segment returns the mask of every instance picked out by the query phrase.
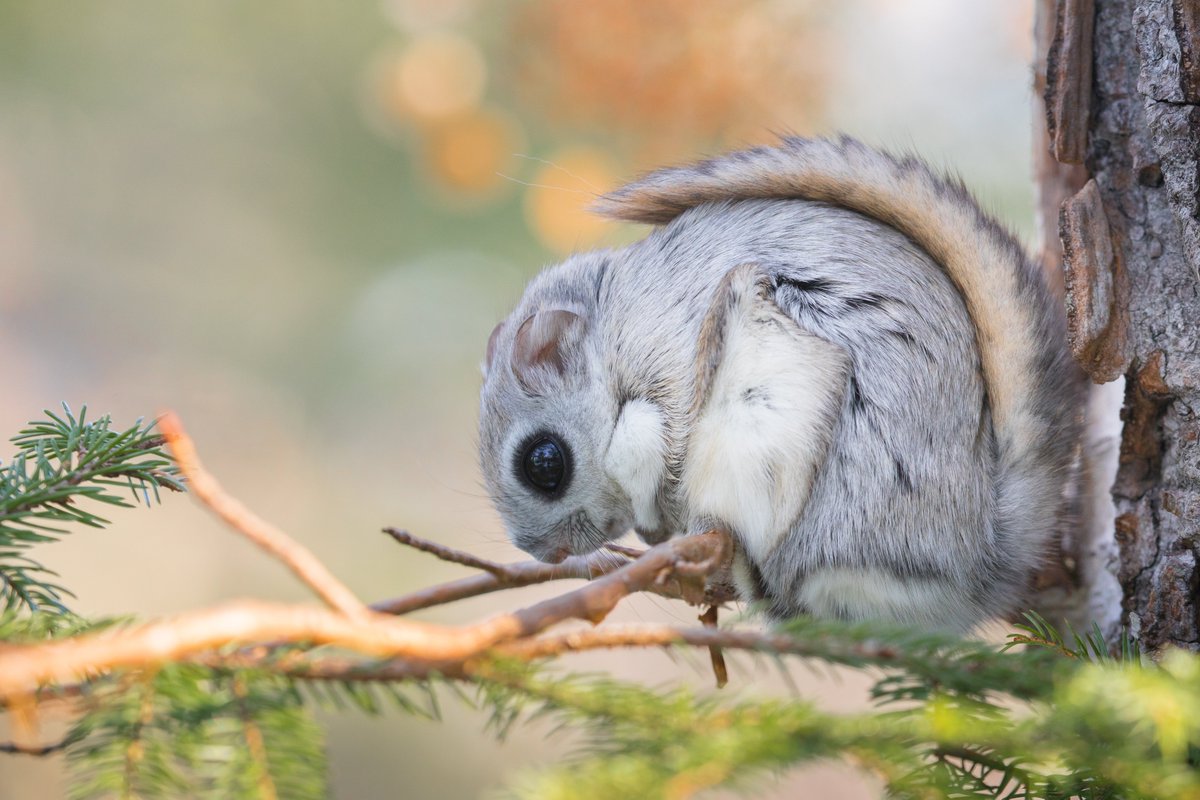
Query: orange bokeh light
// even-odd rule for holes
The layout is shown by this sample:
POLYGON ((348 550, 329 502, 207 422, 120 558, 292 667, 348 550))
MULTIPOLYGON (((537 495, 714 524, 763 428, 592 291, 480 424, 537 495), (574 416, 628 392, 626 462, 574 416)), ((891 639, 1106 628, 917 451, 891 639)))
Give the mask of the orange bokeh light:
POLYGON ((575 0, 538 0, 523 4, 515 20, 511 41, 512 87, 525 107, 551 122, 582 130, 619 135, 630 146, 636 166, 646 166, 698 145, 760 138, 762 130, 806 130, 819 115, 822 92, 821 68, 823 48, 814 21, 818 8, 807 0, 795 0, 786 4, 740 0, 608 0, 603 3, 582 3, 575 0))
POLYGON ((471 111, 448 119, 431 126, 426 131, 423 146, 427 166, 436 182, 457 191, 480 195, 489 194, 508 184, 504 174, 509 174, 515 154, 524 148, 524 135, 518 122, 502 111, 484 108, 471 111))
POLYGON ((406 112, 418 122, 427 123, 467 112, 479 105, 487 82, 487 66, 477 44, 464 37, 446 33, 420 37, 397 57, 392 67, 389 87, 398 110, 406 112))
POLYGON ((588 207, 594 199, 615 186, 618 172, 609 157, 597 149, 586 147, 575 147, 557 151, 535 175, 525 198, 525 214, 527 222, 541 243, 554 252, 564 254, 596 245, 615 228, 613 224, 589 212, 588 207))

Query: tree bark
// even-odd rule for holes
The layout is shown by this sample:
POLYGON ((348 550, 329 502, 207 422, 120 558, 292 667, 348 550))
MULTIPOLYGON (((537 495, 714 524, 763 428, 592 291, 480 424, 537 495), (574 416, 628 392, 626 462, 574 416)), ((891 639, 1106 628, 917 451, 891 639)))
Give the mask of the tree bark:
POLYGON ((1093 486, 1081 489, 1080 520, 1062 545, 1066 577, 1053 587, 1068 619, 1096 619, 1110 636, 1121 622, 1152 652, 1168 644, 1200 650, 1197 556, 1200 552, 1200 248, 1200 0, 1037 0, 1038 78, 1044 80, 1045 125, 1035 155, 1044 264, 1053 272, 1062 272, 1072 349, 1081 368, 1095 381, 1082 460, 1093 486), (1124 375, 1119 456, 1104 461, 1104 432, 1117 422, 1105 416, 1114 390, 1100 385, 1124 375), (1110 507, 1106 485, 1115 465, 1110 507))

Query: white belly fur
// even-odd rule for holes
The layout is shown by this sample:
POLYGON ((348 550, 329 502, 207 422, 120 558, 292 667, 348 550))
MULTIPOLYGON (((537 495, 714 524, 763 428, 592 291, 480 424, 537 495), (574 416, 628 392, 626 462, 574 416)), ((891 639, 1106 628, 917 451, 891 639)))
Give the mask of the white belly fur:
POLYGON ((714 518, 730 524, 750 559, 760 563, 796 521, 808 497, 815 470, 824 459, 846 381, 848 358, 843 349, 803 331, 769 300, 746 288, 740 293, 738 310, 731 312, 722 356, 702 411, 691 432, 681 479, 691 519, 714 518))
POLYGON ((812 572, 805 576, 800 588, 800 598, 804 606, 815 616, 828 618, 873 619, 938 622, 940 626, 955 628, 969 627, 968 621, 975 618, 975 612, 942 581, 917 578, 899 578, 884 571, 867 568, 830 568, 812 572))
POLYGON ((605 471, 629 497, 636 525, 644 530, 653 530, 659 527, 660 521, 657 505, 657 497, 666 467, 666 440, 665 425, 661 410, 647 400, 635 399, 625 403, 616 425, 605 456, 605 471))

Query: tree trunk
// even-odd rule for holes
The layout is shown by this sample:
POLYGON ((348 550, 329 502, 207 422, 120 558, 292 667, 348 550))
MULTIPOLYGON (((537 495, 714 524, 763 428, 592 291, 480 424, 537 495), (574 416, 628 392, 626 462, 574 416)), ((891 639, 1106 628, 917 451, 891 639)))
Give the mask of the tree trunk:
POLYGON ((1038 80, 1044 82, 1045 124, 1035 155, 1045 264, 1064 278, 1071 347, 1081 368, 1095 381, 1082 461, 1095 490, 1082 489, 1078 524, 1063 544, 1062 569, 1042 597, 1072 621, 1097 620, 1110 636, 1122 623, 1152 652, 1168 644, 1200 649, 1197 555, 1200 548, 1200 224, 1200 0, 1037 0, 1038 80), (1105 454, 1105 438, 1117 423, 1108 410, 1121 383, 1102 384, 1124 376, 1119 453, 1105 454), (1109 505, 1106 491, 1115 467, 1109 505))

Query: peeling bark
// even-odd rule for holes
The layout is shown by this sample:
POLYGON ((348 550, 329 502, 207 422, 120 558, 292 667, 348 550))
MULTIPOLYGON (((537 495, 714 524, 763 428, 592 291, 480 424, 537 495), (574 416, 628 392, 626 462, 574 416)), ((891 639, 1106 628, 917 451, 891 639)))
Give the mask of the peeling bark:
MULTIPOLYGON (((1125 372, 1124 422, 1117 473, 1111 492, 1118 513, 1111 531, 1117 558, 1109 572, 1120 584, 1122 619, 1150 651, 1169 645, 1200 649, 1197 558, 1200 553, 1200 303, 1200 2, 1196 0, 1094 0, 1091 44, 1054 41, 1060 51, 1092 52, 1092 82, 1087 103, 1064 101, 1062 85, 1078 88, 1088 68, 1058 56, 1061 75, 1046 88, 1047 109, 1087 108, 1084 166, 1092 181, 1063 206, 1060 232, 1067 251, 1067 303, 1072 312, 1072 347, 1082 366, 1098 381, 1125 372)), ((1057 20, 1065 38, 1089 28, 1082 20, 1070 21, 1070 11, 1081 7, 1077 0, 1039 0, 1039 16, 1057 20)), ((1070 148, 1049 148, 1059 161, 1073 157, 1070 148)), ((1080 111, 1070 123, 1055 117, 1059 131, 1081 122, 1080 111)), ((1085 576, 1078 588, 1084 595, 1098 592, 1085 576)), ((1091 531, 1092 542, 1102 546, 1106 531, 1091 531)), ((1042 194, 1064 194, 1052 184, 1042 194)))
MULTIPOLYGON (((1067 214, 1072 225, 1082 225, 1082 203, 1094 211, 1099 195, 1082 163, 1061 163, 1055 156, 1063 151, 1051 130, 1073 129, 1080 148, 1076 161, 1082 161, 1090 112, 1091 84, 1079 75, 1063 75, 1062 49, 1088 53, 1083 62, 1091 75, 1091 26, 1086 27, 1088 42, 1074 41, 1086 31, 1079 24, 1063 27, 1073 19, 1063 3, 1052 0, 1035 0, 1035 50, 1034 89, 1039 109, 1033 118, 1047 122, 1035 125, 1033 153, 1037 200, 1037 225, 1040 259, 1051 286, 1062 295, 1069 280, 1073 296, 1065 299, 1074 310, 1073 329, 1086 319, 1085 332, 1072 331, 1073 348, 1082 348, 1089 357, 1111 371, 1114 360, 1103 348, 1112 319, 1122 308, 1114 292, 1097 285, 1109 272, 1096 270, 1095 261, 1113 262, 1106 256, 1082 258, 1090 249, 1081 232, 1073 240, 1078 257, 1071 269, 1064 268, 1064 252, 1059 233, 1065 206, 1077 197, 1076 210, 1067 214), (1077 293, 1086 285, 1090 294, 1084 299, 1077 293), (1106 301, 1097 298, 1111 293, 1106 301)), ((1034 580, 1035 605, 1042 614, 1057 625, 1070 624, 1078 630, 1099 624, 1107 637, 1115 637, 1120 625, 1121 588, 1117 576, 1119 553, 1114 533, 1115 511, 1107 490, 1115 478, 1119 433, 1120 385, 1091 385, 1086 409, 1080 409, 1085 421, 1076 485, 1072 489, 1061 541, 1053 542, 1046 567, 1034 580)), ((1092 213, 1091 221, 1098 224, 1103 215, 1092 213)))
POLYGON ((1062 249, 1070 347, 1077 362, 1096 383, 1106 383, 1122 375, 1128 366, 1127 343, 1127 289, 1124 272, 1114 247, 1102 200, 1096 184, 1092 179, 1074 196, 1064 201, 1059 214, 1059 227, 1062 249))
POLYGON ((1057 161, 1066 164, 1081 164, 1085 158, 1092 82, 1094 0, 1059 0, 1054 6, 1053 35, 1046 59, 1045 103, 1047 127, 1053 155, 1057 161))

